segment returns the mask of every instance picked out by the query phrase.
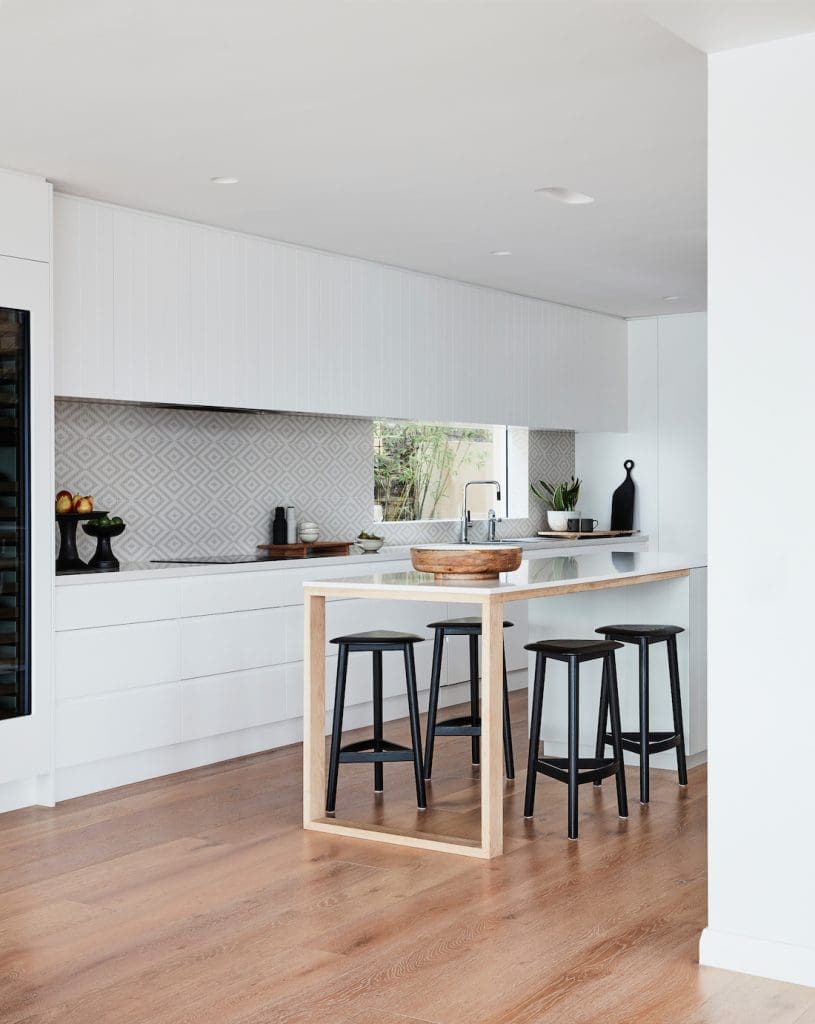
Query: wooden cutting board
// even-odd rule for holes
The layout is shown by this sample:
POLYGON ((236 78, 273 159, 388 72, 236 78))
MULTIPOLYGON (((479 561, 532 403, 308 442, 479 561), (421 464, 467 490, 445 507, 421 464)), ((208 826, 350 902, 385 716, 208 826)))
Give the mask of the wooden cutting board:
POLYGON ((266 557, 271 560, 294 559, 300 559, 310 557, 327 557, 348 555, 353 541, 315 541, 310 543, 300 542, 289 544, 274 544, 258 545, 259 549, 266 552, 266 557))
POLYGON ((630 473, 636 464, 628 458, 623 464, 626 471, 626 477, 619 487, 613 492, 612 499, 610 525, 613 530, 629 530, 633 529, 636 487, 630 473))
POLYGON ((611 538, 632 536, 640 532, 635 530, 613 530, 603 531, 595 530, 588 532, 556 531, 538 531, 537 535, 542 537, 569 540, 597 538, 611 538))

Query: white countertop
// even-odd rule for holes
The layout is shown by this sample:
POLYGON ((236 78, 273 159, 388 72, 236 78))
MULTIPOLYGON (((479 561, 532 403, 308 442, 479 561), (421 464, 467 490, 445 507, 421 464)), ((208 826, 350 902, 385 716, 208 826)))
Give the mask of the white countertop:
POLYGON ((309 590, 327 594, 353 591, 353 596, 364 596, 367 591, 400 593, 408 597, 415 594, 431 596, 477 596, 500 595, 509 600, 566 589, 578 590, 586 586, 607 584, 612 585, 623 580, 702 568, 707 564, 703 557, 678 553, 651 552, 621 549, 613 552, 583 553, 560 555, 541 555, 536 551, 525 558, 519 569, 514 572, 501 574, 498 580, 473 581, 437 580, 430 574, 411 571, 373 574, 368 576, 341 578, 303 584, 309 590))
MULTIPOLYGON (((314 578, 319 580, 321 568, 327 567, 359 565, 374 566, 378 563, 409 560, 410 545, 383 547, 378 553, 301 559, 265 560, 244 563, 195 565, 160 562, 123 562, 119 572, 96 573, 82 573, 56 576, 56 585, 61 586, 126 582, 151 579, 174 579, 210 575, 275 571, 287 569, 314 569, 314 578)), ((631 537, 618 539, 600 538, 572 541, 543 538, 525 538, 517 542, 524 550, 526 559, 528 552, 550 552, 570 551, 615 544, 648 543, 648 535, 636 534, 631 537)))

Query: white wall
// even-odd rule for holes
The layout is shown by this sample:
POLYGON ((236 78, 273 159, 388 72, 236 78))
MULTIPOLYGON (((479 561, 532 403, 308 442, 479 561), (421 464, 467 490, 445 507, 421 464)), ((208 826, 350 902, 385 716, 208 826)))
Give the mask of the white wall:
POLYGON ((585 514, 599 518, 601 529, 609 526, 612 493, 625 477, 624 461, 629 458, 636 462, 632 475, 636 483, 635 526, 650 536, 653 550, 704 553, 706 549, 706 314, 699 313, 632 320, 628 324, 628 433, 577 433, 576 438, 576 473, 582 480, 580 507, 585 514))
POLYGON ((711 56, 709 83, 710 350, 709 354, 710 534, 710 736, 709 921, 699 949, 702 963, 815 986, 815 792, 813 785, 815 678, 810 641, 813 626, 815 543, 805 531, 794 545, 760 521, 763 516, 808 519, 815 505, 813 474, 815 351, 812 226, 815 221, 815 133, 811 130, 815 100, 815 34, 711 56))

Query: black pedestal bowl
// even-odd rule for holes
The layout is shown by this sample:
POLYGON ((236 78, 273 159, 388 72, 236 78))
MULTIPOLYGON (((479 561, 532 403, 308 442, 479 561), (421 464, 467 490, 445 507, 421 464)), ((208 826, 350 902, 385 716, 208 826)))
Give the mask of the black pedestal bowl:
POLYGON ((83 531, 88 535, 97 539, 97 546, 96 551, 88 563, 88 568, 97 571, 118 571, 120 567, 118 559, 113 555, 110 544, 111 539, 122 534, 126 528, 126 524, 122 523, 105 525, 92 520, 82 524, 83 531))

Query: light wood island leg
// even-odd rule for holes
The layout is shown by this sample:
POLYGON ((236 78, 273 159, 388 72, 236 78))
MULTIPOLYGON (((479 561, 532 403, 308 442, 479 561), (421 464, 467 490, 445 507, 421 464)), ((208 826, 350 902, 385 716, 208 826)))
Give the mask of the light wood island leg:
MULTIPOLYGON (((481 840, 432 835, 420 830, 409 831, 339 819, 325 816, 326 761, 325 736, 325 595, 306 589, 304 605, 304 713, 303 779, 304 801, 303 823, 305 829, 340 836, 484 859, 499 856, 503 850, 503 740, 502 736, 503 688, 503 602, 495 596, 483 602, 483 625, 482 742, 481 747, 482 799, 481 840)), ((375 596, 386 599, 393 597, 392 593, 386 591, 375 596)))
POLYGON ((503 600, 497 596, 491 596, 482 603, 482 645, 481 720, 482 724, 481 747, 481 848, 483 856, 489 858, 500 856, 503 852, 503 655, 503 600))
POLYGON ((324 816, 326 776, 325 725, 325 644, 326 640, 325 619, 325 595, 306 592, 304 604, 304 702, 303 721, 304 731, 303 750, 304 828, 311 828, 314 821, 324 816))

